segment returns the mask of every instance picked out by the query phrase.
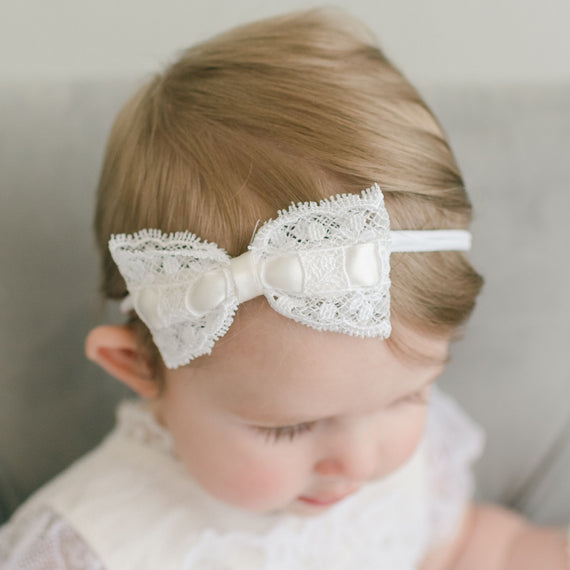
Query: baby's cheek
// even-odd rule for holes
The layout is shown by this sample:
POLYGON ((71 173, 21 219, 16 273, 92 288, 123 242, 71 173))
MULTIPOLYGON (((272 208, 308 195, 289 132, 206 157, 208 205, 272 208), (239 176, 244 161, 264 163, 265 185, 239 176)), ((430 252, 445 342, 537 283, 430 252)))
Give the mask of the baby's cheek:
POLYGON ((281 506, 283 502, 288 502, 292 499, 291 495, 301 491, 296 489, 298 477, 292 472, 289 465, 278 462, 269 462, 261 460, 253 460, 248 462, 244 461, 234 472, 233 476, 225 486, 228 501, 248 509, 258 511, 269 510, 281 506))
POLYGON ((189 472, 207 492, 223 502, 249 510, 261 512, 275 509, 283 506, 303 490, 304 472, 301 462, 285 450, 251 439, 251 435, 246 433, 244 438, 239 432, 227 438, 215 438, 207 442, 201 441, 186 442, 182 447, 183 459, 189 472))
POLYGON ((424 433, 426 416, 425 410, 416 407, 411 414, 404 414, 399 418, 397 424, 392 425, 391 436, 383 442, 382 456, 384 460, 382 463, 382 472, 378 475, 384 477, 396 470, 401 466, 409 459, 416 449, 424 433))

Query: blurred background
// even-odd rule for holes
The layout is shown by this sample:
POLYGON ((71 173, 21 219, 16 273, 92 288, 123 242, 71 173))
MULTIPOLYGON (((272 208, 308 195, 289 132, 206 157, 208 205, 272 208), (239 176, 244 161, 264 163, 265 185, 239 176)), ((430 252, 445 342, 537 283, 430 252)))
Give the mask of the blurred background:
MULTIPOLYGON (((120 78, 147 73, 168 62, 178 50, 234 25, 278 13, 323 4, 305 0, 207 0, 97 0, 1 0, 2 16, 0 20, 0 72, 3 80, 56 80, 76 78, 120 78)), ((433 82, 473 83, 480 84, 570 81, 570 2, 566 0, 378 0, 342 0, 330 3, 344 8, 363 20, 376 31, 386 52, 416 83, 433 82)))

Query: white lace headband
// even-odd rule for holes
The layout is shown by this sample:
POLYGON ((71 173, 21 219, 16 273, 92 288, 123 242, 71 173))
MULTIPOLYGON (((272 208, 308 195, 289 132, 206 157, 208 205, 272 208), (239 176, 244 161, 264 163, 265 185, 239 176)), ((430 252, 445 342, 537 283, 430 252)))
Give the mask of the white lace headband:
POLYGON ((167 367, 176 368, 201 355, 210 353, 215 342, 228 331, 239 303, 264 294, 271 306, 282 315, 319 330, 334 331, 361 337, 387 338, 391 335, 390 314, 390 253, 453 250, 469 250, 472 234, 462 230, 391 231, 381 188, 375 184, 360 194, 338 195, 322 201, 294 204, 261 226, 244 254, 233 258, 214 243, 207 243, 188 231, 166 235, 158 230, 143 230, 134 234, 112 236, 109 243, 110 252, 126 282, 129 294, 122 304, 122 311, 134 310, 148 327, 167 367))

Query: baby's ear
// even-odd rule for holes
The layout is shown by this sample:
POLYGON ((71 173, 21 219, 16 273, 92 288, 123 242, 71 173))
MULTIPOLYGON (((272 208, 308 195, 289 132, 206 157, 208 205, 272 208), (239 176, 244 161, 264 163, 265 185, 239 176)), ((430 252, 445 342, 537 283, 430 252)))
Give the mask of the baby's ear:
POLYGON ((153 374, 152 367, 140 348, 137 342, 134 332, 126 326, 107 325, 98 327, 90 331, 85 341, 85 352, 87 357, 95 362, 110 374, 124 383, 144 398, 154 399, 158 394, 158 386, 153 374))

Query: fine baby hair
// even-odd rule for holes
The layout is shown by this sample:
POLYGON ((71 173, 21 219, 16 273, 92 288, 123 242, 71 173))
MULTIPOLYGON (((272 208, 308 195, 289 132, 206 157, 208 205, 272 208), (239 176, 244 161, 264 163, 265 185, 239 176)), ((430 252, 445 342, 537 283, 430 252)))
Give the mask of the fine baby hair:
MULTIPOLYGON (((144 85, 120 112, 110 135, 99 185, 96 224, 97 239, 103 258, 103 294, 110 299, 123 299, 128 291, 107 247, 113 234, 130 234, 149 227, 166 233, 187 231, 226 250, 233 258, 245 252, 260 221, 268 220, 292 203, 318 201, 338 194, 357 193, 377 182, 381 186, 392 230, 467 229, 472 212, 460 172, 441 127, 416 91, 383 55, 370 31, 344 13, 330 8, 285 15, 246 25, 185 50, 178 59, 144 85)), ((482 283, 462 252, 393 253, 391 264, 391 311, 394 318, 430 335, 445 336, 466 321, 482 283)), ((158 380, 163 364, 146 327, 133 312, 131 322, 155 366, 158 380)), ((389 342, 398 343, 397 330, 389 342)))

